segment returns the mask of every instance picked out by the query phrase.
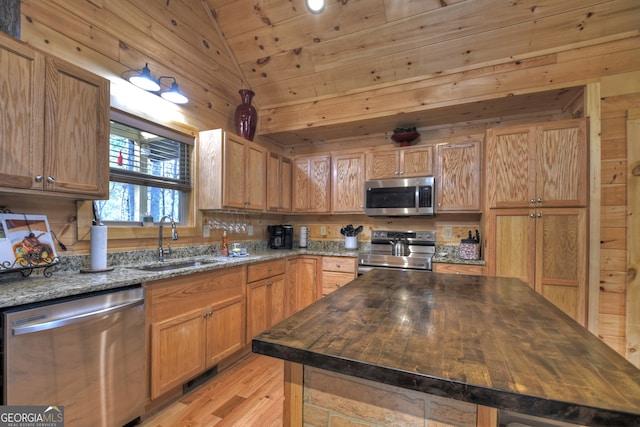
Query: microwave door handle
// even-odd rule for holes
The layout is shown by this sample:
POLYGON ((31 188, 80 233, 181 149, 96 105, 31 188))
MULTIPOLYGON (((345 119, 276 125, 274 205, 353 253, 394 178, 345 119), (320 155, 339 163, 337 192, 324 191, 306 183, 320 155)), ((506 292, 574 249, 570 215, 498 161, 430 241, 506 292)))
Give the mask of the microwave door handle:
POLYGON ((418 183, 416 183, 415 190, 415 205, 414 203, 416 213, 419 213, 420 209, 420 184, 418 183))

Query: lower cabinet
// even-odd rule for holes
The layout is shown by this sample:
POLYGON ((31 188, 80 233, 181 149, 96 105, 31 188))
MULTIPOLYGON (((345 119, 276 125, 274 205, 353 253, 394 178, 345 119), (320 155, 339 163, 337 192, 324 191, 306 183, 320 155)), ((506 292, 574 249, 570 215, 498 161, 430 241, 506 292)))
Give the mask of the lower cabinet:
POLYGON ((246 343, 250 343, 252 338, 284 319, 285 315, 285 274, 286 262, 284 258, 279 260, 271 261, 250 265, 247 268, 247 324, 246 343))
POLYGON ((448 263, 433 263, 433 271, 436 273, 461 274, 462 275, 486 275, 486 267, 481 265, 450 264, 448 263))
POLYGON ((245 288, 243 279, 242 266, 224 269, 150 282, 146 285, 149 326, 150 398, 154 399, 182 384, 215 365, 235 352, 241 350, 245 342, 245 288))
POLYGON ((320 257, 316 256, 297 256, 288 258, 287 263, 286 312, 286 316, 291 315, 313 303, 318 299, 319 292, 318 285, 318 280, 320 257))
POLYGON ((325 296, 348 283, 357 278, 357 258, 349 257, 337 257, 325 256, 322 260, 322 296, 325 296))

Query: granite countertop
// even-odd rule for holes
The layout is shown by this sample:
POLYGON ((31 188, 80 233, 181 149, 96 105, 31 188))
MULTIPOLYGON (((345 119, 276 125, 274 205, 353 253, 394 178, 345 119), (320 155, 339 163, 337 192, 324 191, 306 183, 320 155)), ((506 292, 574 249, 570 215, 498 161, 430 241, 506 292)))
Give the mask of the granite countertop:
POLYGON ((115 265, 111 271, 88 273, 81 273, 79 269, 74 270, 54 271, 49 278, 41 274, 23 277, 16 273, 10 273, 16 278, 5 279, 0 282, 0 308, 4 308, 56 299, 99 291, 108 290, 151 281, 200 272, 265 261, 298 255, 346 256, 357 257, 357 251, 337 250, 311 250, 307 249, 285 250, 268 250, 253 251, 246 257, 226 257, 210 255, 194 256, 179 258, 167 258, 163 264, 176 264, 199 261, 200 265, 165 271, 152 271, 139 269, 143 266, 157 266, 159 262, 131 263, 124 262, 119 265, 115 265))
POLYGON ((452 275, 409 271, 373 270, 287 319, 255 338, 252 343, 254 352, 294 362, 397 386, 473 403, 572 423, 599 426, 640 426, 640 370, 518 279, 452 275))

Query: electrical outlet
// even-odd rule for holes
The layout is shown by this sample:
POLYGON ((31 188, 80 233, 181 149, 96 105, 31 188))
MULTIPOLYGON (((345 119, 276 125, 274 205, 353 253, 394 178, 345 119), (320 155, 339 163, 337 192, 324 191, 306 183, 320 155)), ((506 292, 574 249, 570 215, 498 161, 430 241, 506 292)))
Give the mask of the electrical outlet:
POLYGON ((327 234, 327 230, 326 226, 321 226, 320 229, 320 233, 322 236, 326 236, 327 234))
POLYGON ((248 225, 247 228, 247 232, 248 236, 253 236, 254 230, 253 231, 253 227, 252 225, 248 225))
POLYGON ((208 224, 205 224, 203 227, 203 232, 202 236, 203 238, 207 238, 210 237, 210 228, 208 224))
POLYGON ((452 234, 452 227, 444 227, 444 238, 445 238, 449 239, 453 237, 452 234))

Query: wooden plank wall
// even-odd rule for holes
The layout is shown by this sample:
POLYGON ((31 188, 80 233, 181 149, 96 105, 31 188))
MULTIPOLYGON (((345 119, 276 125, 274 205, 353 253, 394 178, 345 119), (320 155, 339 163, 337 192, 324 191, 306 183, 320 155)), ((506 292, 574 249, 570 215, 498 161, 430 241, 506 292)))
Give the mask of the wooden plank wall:
MULTIPOLYGON (((629 219, 627 208, 633 201, 627 199, 628 190, 627 161, 627 116, 629 110, 640 107, 640 88, 637 83, 640 78, 639 72, 602 79, 601 87, 601 107, 602 112, 601 129, 602 152, 601 173, 601 205, 600 284, 598 322, 598 335, 608 344, 622 354, 628 354, 626 338, 626 317, 628 309, 640 311, 640 301, 632 301, 632 305, 628 308, 627 303, 629 281, 627 259, 634 254, 628 254, 627 228, 629 219)), ((638 199, 639 193, 631 196, 638 199)))

